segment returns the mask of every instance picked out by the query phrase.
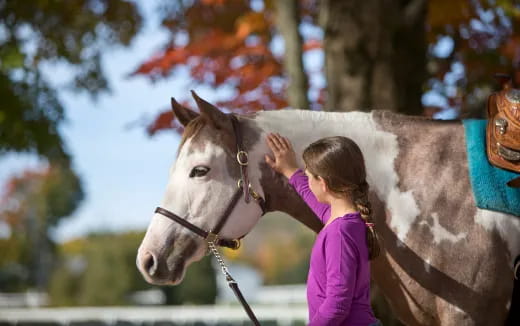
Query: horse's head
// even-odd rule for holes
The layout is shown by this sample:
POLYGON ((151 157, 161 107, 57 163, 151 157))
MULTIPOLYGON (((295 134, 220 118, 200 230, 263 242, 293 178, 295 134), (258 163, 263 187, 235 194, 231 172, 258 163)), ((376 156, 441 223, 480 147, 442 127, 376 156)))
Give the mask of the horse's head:
MULTIPOLYGON (((200 110, 200 114, 183 107, 172 99, 172 107, 175 115, 185 127, 177 154, 176 160, 170 170, 167 188, 161 207, 171 212, 203 230, 212 231, 228 208, 237 190, 237 181, 241 178, 240 167, 236 158, 236 140, 230 116, 221 112, 214 106, 192 93, 200 110)), ((178 223, 156 212, 153 217, 138 251, 137 266, 147 281, 156 284, 176 284, 180 283, 189 264, 202 258, 207 251, 207 243, 205 239, 178 223)), ((260 207, 253 199, 247 203, 241 198, 233 207, 225 223, 219 233, 220 238, 237 239, 250 231, 263 213, 260 207)), ((258 185, 258 180, 250 180, 253 185, 258 185)))

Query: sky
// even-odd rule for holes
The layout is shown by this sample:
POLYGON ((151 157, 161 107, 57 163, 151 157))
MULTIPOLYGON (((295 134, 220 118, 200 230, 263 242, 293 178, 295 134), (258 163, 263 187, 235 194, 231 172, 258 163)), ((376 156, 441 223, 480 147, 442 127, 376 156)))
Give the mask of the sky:
MULTIPOLYGON (((159 26, 158 16, 155 11, 155 1, 138 1, 144 17, 145 27, 129 47, 108 50, 103 59, 103 64, 112 92, 101 96, 96 102, 86 94, 73 93, 65 89, 64 84, 70 77, 70 67, 55 65, 45 67, 44 72, 59 91, 59 96, 66 110, 66 121, 60 128, 68 150, 73 158, 73 167, 83 182, 86 198, 72 215, 63 219, 52 234, 55 240, 61 242, 84 235, 90 232, 104 231, 144 230, 150 221, 155 208, 161 201, 167 182, 169 168, 173 162, 180 138, 178 134, 171 132, 164 132, 152 137, 147 136, 144 124, 137 124, 136 121, 151 121, 161 111, 169 108, 170 96, 180 100, 189 99, 190 79, 186 72, 181 70, 166 80, 153 82, 143 77, 127 77, 137 66, 159 50, 167 38, 167 34, 159 26)), ((34 155, 22 154, 11 154, 0 158, 0 185, 5 184, 9 177, 21 173, 28 168, 36 168, 41 163, 34 155)), ((319 71, 323 61, 323 55, 318 52, 304 56, 307 71, 319 71)), ((216 93, 205 87, 196 86, 197 94, 210 101, 214 100, 216 93)), ((427 94, 422 98, 426 105, 438 103, 443 99, 433 94, 427 94)), ((324 84, 323 76, 311 74, 311 83, 317 86, 324 84)), ((443 52, 450 47, 449 41, 441 42, 437 51, 443 52)), ((305 35, 322 32, 304 27, 302 31, 305 35)), ((440 118, 450 118, 450 112, 446 111, 440 118)), ((274 52, 284 51, 279 49, 274 52)))

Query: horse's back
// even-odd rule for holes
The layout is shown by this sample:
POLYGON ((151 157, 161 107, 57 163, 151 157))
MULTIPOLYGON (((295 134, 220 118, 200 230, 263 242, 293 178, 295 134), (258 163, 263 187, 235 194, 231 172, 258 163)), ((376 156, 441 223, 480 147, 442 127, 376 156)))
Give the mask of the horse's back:
MULTIPOLYGON (((408 300, 412 307, 413 301, 429 302, 431 317, 444 325, 458 321, 462 324, 479 324, 491 315, 497 318, 505 317, 506 307, 512 289, 510 261, 520 252, 520 224, 515 216, 477 208, 469 176, 464 127, 461 120, 435 120, 423 117, 415 117, 384 111, 373 111, 373 117, 380 129, 396 136, 399 151, 393 165, 398 177, 398 188, 401 193, 408 193, 413 197, 418 213, 405 236, 395 236, 397 229, 389 230, 385 238, 385 247, 391 249, 390 256, 401 257, 398 270, 404 271, 400 276, 405 282, 412 297, 408 300), (401 245, 388 244, 389 239, 396 241, 401 245)), ((388 226, 398 225, 391 220, 401 216, 386 216, 388 226)))

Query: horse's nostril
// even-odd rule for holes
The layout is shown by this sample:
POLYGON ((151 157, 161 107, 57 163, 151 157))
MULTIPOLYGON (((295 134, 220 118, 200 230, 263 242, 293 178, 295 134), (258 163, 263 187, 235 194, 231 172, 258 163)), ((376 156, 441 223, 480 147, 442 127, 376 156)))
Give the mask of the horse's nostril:
POLYGON ((144 270, 151 276, 152 276, 156 273, 157 269, 157 262, 155 258, 151 253, 147 252, 144 256, 143 263, 144 270))

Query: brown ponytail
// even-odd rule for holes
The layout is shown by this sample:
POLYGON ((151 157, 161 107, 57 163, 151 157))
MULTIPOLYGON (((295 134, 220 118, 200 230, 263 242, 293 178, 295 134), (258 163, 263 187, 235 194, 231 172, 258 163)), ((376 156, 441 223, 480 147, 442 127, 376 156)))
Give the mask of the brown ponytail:
POLYGON ((368 199, 368 184, 365 180, 361 185, 357 186, 353 194, 353 201, 361 215, 362 219, 364 220, 367 225, 366 239, 369 253, 369 260, 373 260, 374 258, 378 257, 380 253, 380 249, 378 236, 373 224, 371 205, 368 199))
POLYGON ((321 139, 309 145, 303 152, 303 158, 307 170, 316 176, 321 176, 325 181, 329 189, 334 192, 347 196, 352 202, 360 213, 367 226, 366 238, 370 260, 376 258, 380 253, 380 249, 378 236, 374 227, 373 222, 371 206, 368 197, 369 184, 366 181, 366 172, 363 155, 357 144, 349 138, 341 136, 335 136, 321 139))

